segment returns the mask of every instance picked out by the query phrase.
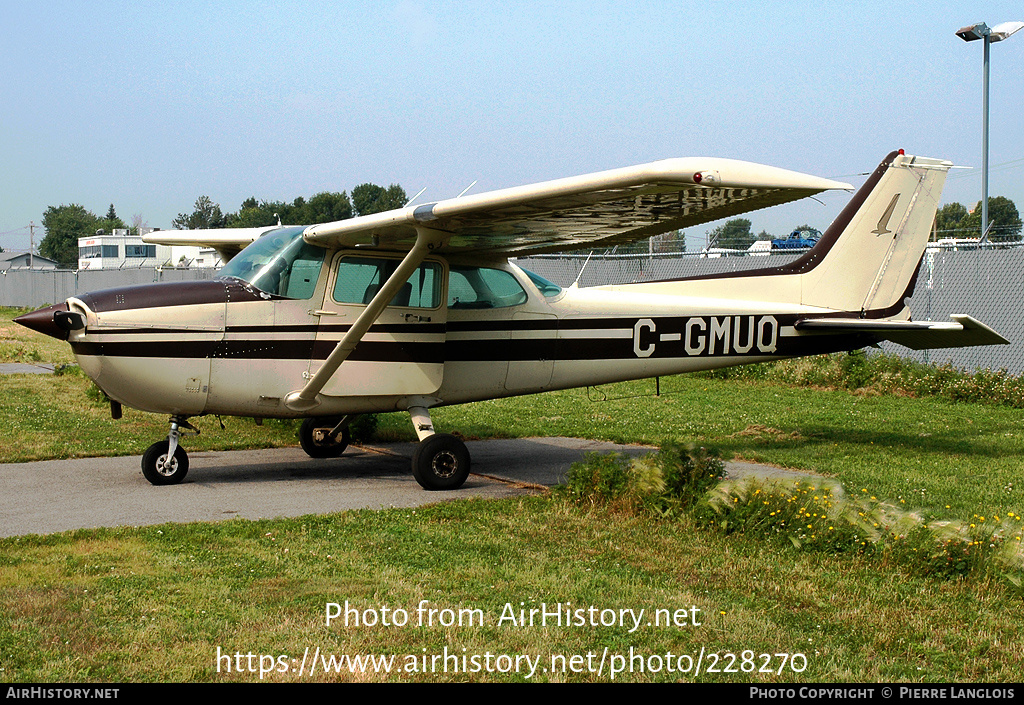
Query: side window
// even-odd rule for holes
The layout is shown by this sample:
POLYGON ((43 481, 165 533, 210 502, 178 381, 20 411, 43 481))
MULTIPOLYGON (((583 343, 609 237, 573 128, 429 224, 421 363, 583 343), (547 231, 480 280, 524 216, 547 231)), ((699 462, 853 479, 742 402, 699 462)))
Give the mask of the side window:
POLYGON ((448 307, 455 309, 482 308, 496 308, 513 306, 525 303, 528 297, 525 291, 512 274, 503 270, 487 268, 460 266, 452 266, 450 270, 448 296, 448 307))
MULTIPOLYGON (((343 257, 339 263, 333 295, 334 300, 339 303, 360 304, 368 304, 398 266, 400 260, 366 257, 343 257)), ((438 263, 424 262, 409 278, 389 304, 393 306, 423 308, 436 308, 440 303, 442 268, 438 263)))

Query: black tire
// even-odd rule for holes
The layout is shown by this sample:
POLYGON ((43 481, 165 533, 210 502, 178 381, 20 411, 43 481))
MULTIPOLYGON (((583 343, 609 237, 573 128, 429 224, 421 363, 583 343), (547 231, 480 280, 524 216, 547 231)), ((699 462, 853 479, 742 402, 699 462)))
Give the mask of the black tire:
POLYGON ((169 447, 169 440, 164 440, 153 444, 143 454, 141 463, 143 474, 151 484, 160 486, 178 484, 183 480, 188 471, 189 463, 186 451, 179 445, 176 449, 169 466, 165 466, 169 447))
POLYGON ((340 417, 312 417, 304 420, 301 426, 299 434, 301 447, 308 456, 315 458, 331 458, 340 456, 350 443, 350 434, 347 427, 341 431, 339 438, 332 442, 317 442, 314 438, 314 430, 322 429, 332 430, 340 421, 340 417))
POLYGON ((414 454, 412 464, 414 477, 423 488, 430 491, 443 490, 455 490, 463 485, 470 473, 470 455, 464 443, 456 437, 449 434, 435 434, 421 441, 414 454))

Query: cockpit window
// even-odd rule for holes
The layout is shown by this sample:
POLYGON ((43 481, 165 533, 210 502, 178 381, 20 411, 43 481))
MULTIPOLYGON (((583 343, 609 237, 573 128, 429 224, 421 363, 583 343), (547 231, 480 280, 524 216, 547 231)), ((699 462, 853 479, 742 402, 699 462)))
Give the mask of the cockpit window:
POLYGON ((237 255, 221 270, 218 278, 231 277, 240 279, 267 293, 293 299, 306 299, 313 296, 326 253, 325 249, 308 244, 301 238, 306 226, 298 226, 269 231, 237 255))
MULTIPOLYGON (((400 264, 400 260, 396 259, 374 257, 344 256, 339 261, 333 299, 339 303, 369 304, 400 264)), ((442 266, 436 262, 427 261, 421 264, 403 285, 390 303, 391 306, 420 308, 435 308, 440 305, 441 295, 442 266)))
POLYGON ((538 275, 524 268, 523 271, 537 287, 543 296, 550 298, 557 296, 564 290, 561 287, 538 275))
POLYGON ((448 297, 448 306, 453 309, 480 308, 499 308, 524 304, 528 298, 526 292, 511 273, 498 269, 452 265, 450 269, 448 297))

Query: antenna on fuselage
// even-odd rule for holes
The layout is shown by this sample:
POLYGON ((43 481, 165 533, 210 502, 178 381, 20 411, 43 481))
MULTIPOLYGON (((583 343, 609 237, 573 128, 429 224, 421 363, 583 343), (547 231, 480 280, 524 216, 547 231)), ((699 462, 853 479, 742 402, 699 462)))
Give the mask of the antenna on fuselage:
POLYGON ((592 250, 588 255, 575 281, 571 284, 570 289, 578 289, 578 284, 581 279, 583 273, 589 261, 593 254, 592 250))

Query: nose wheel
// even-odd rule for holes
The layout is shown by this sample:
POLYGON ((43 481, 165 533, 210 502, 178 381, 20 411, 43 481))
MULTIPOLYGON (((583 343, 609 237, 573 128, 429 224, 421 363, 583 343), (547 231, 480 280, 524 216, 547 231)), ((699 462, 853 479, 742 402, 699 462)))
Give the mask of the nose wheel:
POLYGON ((147 449, 142 457, 141 465, 143 474, 152 485, 169 485, 181 483, 188 471, 189 463, 187 453, 178 443, 182 427, 198 435, 199 431, 189 423, 184 417, 172 416, 170 422, 170 428, 168 439, 156 442, 147 449))
POLYGON ((169 440, 162 440, 152 445, 147 449, 142 458, 142 471, 147 480, 154 485, 168 485, 180 483, 187 474, 189 463, 187 453, 180 445, 176 447, 173 453, 169 452, 169 440))

